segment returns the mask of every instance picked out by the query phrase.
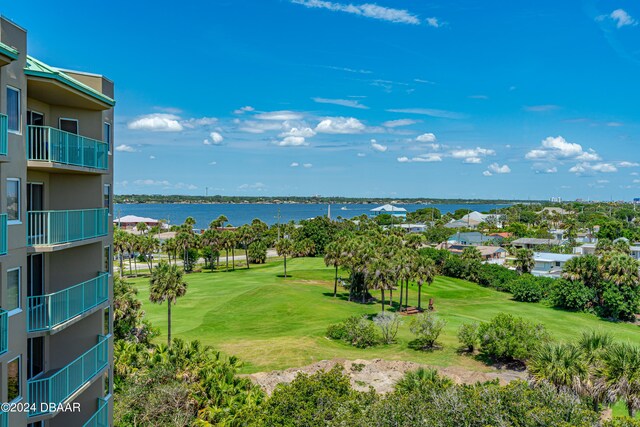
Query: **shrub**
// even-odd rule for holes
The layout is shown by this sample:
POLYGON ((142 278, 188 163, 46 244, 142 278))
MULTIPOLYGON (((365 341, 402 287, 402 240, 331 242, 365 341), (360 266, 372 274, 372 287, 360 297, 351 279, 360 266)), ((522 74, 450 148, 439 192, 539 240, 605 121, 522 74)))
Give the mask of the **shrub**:
POLYGON ((561 279, 555 282, 550 292, 549 298, 554 306, 574 310, 584 310, 588 308, 590 304, 596 297, 595 291, 587 286, 581 281, 572 281, 561 279))
POLYGON ((549 294, 550 289, 553 284, 553 279, 541 277, 536 277, 529 274, 525 274, 510 282, 509 288, 515 300, 525 302, 538 302, 547 297, 549 294))
POLYGON ((500 291, 510 291, 509 284, 510 282, 518 277, 518 274, 514 271, 502 266, 494 264, 483 264, 480 269, 478 280, 478 283, 483 286, 490 287, 500 291))
POLYGON ((431 312, 427 312, 419 314, 412 319, 410 325, 410 331, 417 336, 418 344, 423 348, 433 348, 442 330, 447 322, 437 317, 438 316, 431 312))
POLYGON ((481 352, 491 358, 498 360, 516 360, 523 361, 529 358, 536 347, 543 342, 548 341, 549 336, 545 328, 542 324, 534 324, 523 319, 509 314, 500 313, 489 322, 482 322, 479 327, 478 334, 481 352))
POLYGON ((251 243, 247 248, 249 261, 250 263, 261 264, 266 262, 267 254, 267 246, 262 240, 258 240, 251 243))
POLYGON ((381 312, 373 318, 373 323, 380 328, 382 337, 382 342, 386 344, 390 344, 394 342, 400 325, 402 324, 402 320, 398 314, 393 312, 381 312))
POLYGON ((460 343, 472 353, 478 341, 478 330, 479 326, 477 322, 470 323, 464 323, 459 327, 457 335, 460 343))
POLYGON ((364 348, 372 346, 378 343, 379 339, 376 332, 374 324, 363 316, 351 316, 343 322, 337 324, 333 324, 328 327, 326 332, 326 336, 332 339, 341 340, 359 348, 364 348))
POLYGON ((603 289, 602 296, 602 304, 600 308, 600 316, 607 317, 617 320, 634 320, 634 315, 640 311, 640 287, 632 287, 624 285, 620 286, 610 282, 602 282, 601 285, 603 289))
POLYGON ((346 338, 346 331, 344 323, 336 323, 338 324, 333 324, 328 327, 326 332, 326 336, 329 338, 336 340, 342 340, 346 338))

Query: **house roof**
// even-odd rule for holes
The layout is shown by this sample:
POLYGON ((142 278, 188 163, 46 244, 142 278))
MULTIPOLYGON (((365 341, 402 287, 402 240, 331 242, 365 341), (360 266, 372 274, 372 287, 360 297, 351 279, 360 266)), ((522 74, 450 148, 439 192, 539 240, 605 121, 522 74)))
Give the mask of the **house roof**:
POLYGON ((385 204, 385 205, 372 209, 371 208, 371 212, 406 212, 408 211, 404 208, 399 207, 389 204, 385 204))
POLYGON ((513 233, 509 232, 499 232, 497 233, 493 233, 489 234, 489 236, 496 237, 509 238, 513 236, 513 233))
POLYGON ((18 58, 18 50, 1 42, 0 43, 0 54, 1 54, 14 60, 18 58))
POLYGON ((541 262, 565 262, 577 256, 576 254, 560 254, 545 252, 534 252, 534 260, 541 262))
POLYGON ((515 245, 527 244, 532 245, 558 245, 561 243, 559 240, 555 239, 529 238, 520 238, 513 241, 512 244, 515 245))
POLYGON ((125 216, 118 218, 114 219, 114 223, 136 223, 136 224, 141 222, 148 223, 155 223, 159 222, 159 220, 151 218, 132 215, 125 215, 125 216))
POLYGON ((27 56, 26 66, 24 71, 26 75, 45 78, 52 79, 71 87, 104 103, 111 106, 115 106, 115 101, 111 98, 75 79, 59 69, 55 67, 48 65, 41 61, 28 55, 27 56))

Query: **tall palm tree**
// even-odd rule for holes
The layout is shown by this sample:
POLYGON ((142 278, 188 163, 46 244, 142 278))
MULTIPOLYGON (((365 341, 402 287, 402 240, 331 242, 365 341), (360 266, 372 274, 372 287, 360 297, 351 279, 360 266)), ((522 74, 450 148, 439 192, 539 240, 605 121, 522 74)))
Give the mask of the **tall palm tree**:
POLYGON ((225 250, 226 260, 226 271, 230 270, 229 269, 229 250, 232 250, 232 263, 235 268, 234 257, 234 252, 236 237, 233 231, 229 230, 223 230, 220 236, 220 241, 222 246, 225 250))
POLYGON ((132 270, 131 262, 132 256, 134 260, 135 270, 135 276, 137 276, 137 260, 135 256, 135 253, 137 249, 138 243, 138 236, 127 232, 126 241, 125 239, 127 254, 128 252, 129 263, 129 267, 130 275, 132 270))
POLYGON ((284 260, 284 278, 288 277, 287 276, 287 257, 291 255, 293 251, 294 247, 293 242, 289 237, 283 237, 275 243, 275 248, 279 256, 283 256, 284 260))
POLYGON ((403 289, 406 293, 405 305, 408 307, 408 296, 409 280, 413 279, 412 269, 413 259, 415 256, 416 252, 408 248, 402 248, 396 255, 394 262, 397 268, 397 277, 400 282, 400 289, 399 310, 403 311, 403 289))
POLYGON ((117 254, 118 252, 119 260, 119 274, 121 278, 123 275, 123 260, 124 252, 126 251, 127 243, 126 241, 128 233, 123 230, 119 227, 116 227, 114 231, 113 240, 114 249, 117 254))
POLYGON ((218 218, 212 221, 209 226, 211 228, 218 228, 223 227, 226 222, 228 222, 228 218, 224 215, 219 215, 218 218))
POLYGON ((218 253, 218 265, 219 263, 219 255, 221 242, 220 237, 220 232, 215 228, 211 228, 211 227, 204 231, 202 238, 202 245, 210 248, 212 256, 212 259, 210 259, 210 268, 212 271, 214 267, 213 256, 214 254, 218 253))
POLYGON ((187 284, 184 280, 182 271, 175 265, 171 265, 162 259, 153 272, 150 281, 150 289, 149 298, 152 303, 161 304, 167 300, 168 306, 168 326, 167 345, 171 347, 171 305, 176 303, 178 298, 185 295, 187 290, 187 284))
POLYGON ((153 254, 159 249, 160 245, 160 241, 156 238, 150 235, 140 236, 139 244, 140 252, 144 255, 149 268, 150 274, 153 270, 153 254))
POLYGON ((187 226, 183 226, 176 236, 175 239, 177 247, 181 249, 183 253, 183 264, 185 272, 190 272, 192 268, 191 263, 189 259, 189 250, 193 248, 197 247, 198 240, 196 236, 193 232, 191 228, 187 226))
POLYGON ((177 249, 176 238, 169 238, 164 241, 162 245, 162 249, 166 252, 170 263, 171 262, 171 258, 173 254, 174 265, 175 263, 176 265, 177 249))
POLYGON ((424 283, 429 285, 432 283, 435 277, 435 266, 433 260, 429 258, 421 256, 419 254, 413 257, 413 261, 411 266, 411 270, 413 279, 418 285, 418 310, 422 310, 421 305, 421 289, 424 283))
POLYGON ((483 260, 481 252, 475 247, 473 246, 469 246, 464 248, 461 254, 461 259, 462 259, 467 262, 482 262, 483 260))
POLYGON ((626 343, 619 343, 609 347, 608 351, 603 355, 603 365, 601 371, 602 376, 610 387, 612 395, 619 399, 624 400, 630 417, 635 417, 637 411, 640 410, 640 347, 626 343))
POLYGON ((390 287, 395 276, 393 265, 391 264, 391 260, 383 256, 376 256, 371 262, 368 269, 369 271, 368 277, 371 283, 373 289, 381 290, 381 303, 382 311, 385 312, 385 290, 390 287))
POLYGON ((248 270, 250 267, 248 252, 248 247, 253 241, 255 237, 253 229, 249 226, 245 224, 241 226, 236 230, 236 234, 238 242, 243 248, 245 252, 245 258, 248 270))
POLYGON ((515 251, 515 261, 516 270, 521 274, 530 273, 534 267, 535 263, 533 256, 533 250, 529 249, 522 248, 515 251))
POLYGON ((338 296, 337 295, 338 271, 341 261, 342 250, 338 241, 333 241, 326 246, 325 251, 324 261, 326 266, 330 266, 334 267, 335 271, 334 280, 334 297, 338 296))
POLYGON ((591 254, 572 258, 566 262, 563 268, 563 278, 574 282, 581 281, 589 288, 596 288, 600 280, 600 276, 598 268, 599 260, 597 256, 591 254))

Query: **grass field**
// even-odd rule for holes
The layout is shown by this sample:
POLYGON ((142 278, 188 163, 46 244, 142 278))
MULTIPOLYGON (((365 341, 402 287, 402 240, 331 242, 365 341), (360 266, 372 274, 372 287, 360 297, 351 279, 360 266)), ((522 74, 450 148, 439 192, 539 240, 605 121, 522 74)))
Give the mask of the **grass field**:
MULTIPOLYGON (((541 304, 524 303, 512 301, 509 295, 456 279, 438 277, 430 287, 423 286, 423 305, 428 304, 428 298, 435 298, 435 307, 438 314, 448 322, 439 342, 443 345, 443 349, 427 353, 409 349, 408 344, 413 338, 408 329, 408 319, 402 324, 396 344, 366 349, 358 349, 325 338, 324 333, 329 324, 338 322, 353 314, 374 314, 380 311, 380 304, 362 305, 346 301, 346 293, 338 298, 333 298, 333 269, 325 267, 322 258, 287 260, 289 278, 282 278, 282 261, 230 272, 194 273, 185 276, 188 283, 188 292, 173 308, 173 336, 190 340, 197 339, 244 361, 243 373, 247 373, 301 366, 321 360, 334 358, 406 360, 440 366, 454 365, 476 370, 488 370, 486 366, 471 357, 458 354, 456 332, 461 323, 469 321, 487 321, 499 312, 511 313, 545 325, 557 340, 569 340, 577 337, 582 330, 593 329, 610 331, 617 339, 638 343, 640 328, 636 325, 607 322, 587 313, 575 313, 557 310, 541 304)), ((147 318, 162 331, 158 341, 166 340, 167 306, 151 304, 148 299, 148 278, 140 277, 132 280, 136 284, 147 318)), ((410 288, 410 304, 417 304, 417 288, 410 288)))

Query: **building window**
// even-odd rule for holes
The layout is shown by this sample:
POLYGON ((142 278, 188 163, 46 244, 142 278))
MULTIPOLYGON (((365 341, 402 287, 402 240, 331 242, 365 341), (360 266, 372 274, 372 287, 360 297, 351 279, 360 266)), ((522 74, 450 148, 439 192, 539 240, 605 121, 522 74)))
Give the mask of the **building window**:
POLYGON ((103 328, 105 337, 111 333, 110 327, 111 325, 110 318, 110 307, 106 307, 103 312, 104 318, 104 326, 103 328))
POLYGON ((20 308, 20 280, 21 272, 20 268, 16 268, 7 271, 7 287, 6 300, 4 306, 5 309, 9 311, 15 310, 20 308))
POLYGON ((20 205, 21 200, 20 193, 20 179, 14 178, 7 178, 7 190, 6 194, 7 210, 7 217, 8 221, 15 223, 20 223, 20 213, 21 209, 20 205))
POLYGON ((111 185, 109 184, 104 184, 103 189, 103 207, 107 209, 108 209, 109 214, 111 213, 110 209, 111 203, 111 185))
POLYGON ((104 127, 103 131, 104 135, 104 141, 107 145, 108 149, 108 152, 111 153, 111 124, 106 122, 104 122, 104 127))
POLYGON ((21 133, 21 95, 20 90, 12 87, 7 86, 7 106, 8 126, 8 130, 15 133, 21 133))
POLYGON ((21 375, 21 361, 20 357, 19 357, 7 363, 7 401, 9 402, 13 401, 17 399, 21 396, 21 383, 20 379, 21 375))
POLYGON ((111 270, 111 264, 112 260, 111 255, 111 247, 109 246, 105 246, 104 249, 104 271, 106 272, 110 272, 111 270))

